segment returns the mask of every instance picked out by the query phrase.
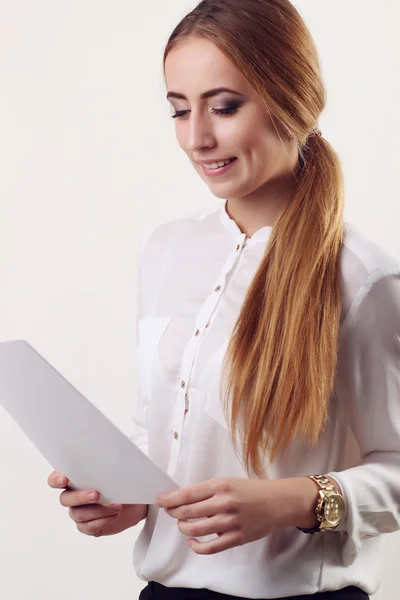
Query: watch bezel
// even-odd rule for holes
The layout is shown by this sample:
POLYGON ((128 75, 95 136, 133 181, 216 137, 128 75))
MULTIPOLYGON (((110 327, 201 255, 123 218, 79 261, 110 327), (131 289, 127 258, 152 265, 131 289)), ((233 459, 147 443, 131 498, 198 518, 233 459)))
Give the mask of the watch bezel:
POLYGON ((336 490, 326 493, 323 502, 323 523, 327 523, 329 527, 337 527, 341 523, 345 510, 345 505, 344 500, 341 494, 340 494, 336 490), (337 519, 333 520, 328 517, 327 510, 330 501, 333 496, 339 505, 340 509, 340 513, 337 519))

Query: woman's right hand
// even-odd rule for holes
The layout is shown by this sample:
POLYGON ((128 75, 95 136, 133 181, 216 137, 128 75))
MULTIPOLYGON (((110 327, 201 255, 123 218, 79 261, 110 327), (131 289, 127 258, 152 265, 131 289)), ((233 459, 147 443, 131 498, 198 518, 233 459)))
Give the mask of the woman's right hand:
MULTIPOLYGON (((99 498, 99 492, 94 490, 77 491, 71 490, 64 490, 60 495, 60 502, 62 506, 69 507, 69 515, 76 524, 79 531, 84 534, 96 537, 116 534, 134 526, 147 516, 148 508, 148 504, 121 504, 117 505, 96 503, 99 498), (91 493, 94 494, 93 500, 87 496, 91 493)), ((69 480, 63 475, 54 471, 48 476, 48 485, 52 488, 58 489, 67 488, 69 480)))

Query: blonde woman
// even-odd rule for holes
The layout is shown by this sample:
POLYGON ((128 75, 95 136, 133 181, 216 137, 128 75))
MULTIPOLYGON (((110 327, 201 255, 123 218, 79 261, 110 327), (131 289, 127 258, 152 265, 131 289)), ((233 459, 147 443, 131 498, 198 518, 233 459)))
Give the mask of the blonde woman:
MULTIPOLYGON (((303 20, 289 0, 204 0, 175 27, 164 53, 164 75, 178 143, 201 178, 222 203, 154 228, 141 247, 139 271, 138 358, 140 391, 133 440, 181 486, 178 491, 161 496, 154 505, 101 506, 85 492, 62 491, 60 499, 81 532, 95 536, 115 534, 146 519, 133 551, 137 576, 148 583, 140 595, 141 600, 259 598, 366 599, 379 588, 379 535, 400 529, 400 261, 343 221, 343 180, 339 157, 315 125, 325 106, 325 93, 315 46, 303 20)), ((68 480, 53 472, 48 481, 52 487, 67 487, 68 480)))

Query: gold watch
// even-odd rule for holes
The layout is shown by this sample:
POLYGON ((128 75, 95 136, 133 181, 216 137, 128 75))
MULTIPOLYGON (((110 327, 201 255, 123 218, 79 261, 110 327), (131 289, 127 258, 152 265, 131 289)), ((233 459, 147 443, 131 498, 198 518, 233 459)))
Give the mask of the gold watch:
POLYGON ((339 525, 343 518, 345 511, 345 503, 342 495, 324 475, 308 475, 319 487, 319 495, 315 511, 319 523, 314 528, 308 529, 297 527, 301 532, 313 534, 335 529, 339 525))

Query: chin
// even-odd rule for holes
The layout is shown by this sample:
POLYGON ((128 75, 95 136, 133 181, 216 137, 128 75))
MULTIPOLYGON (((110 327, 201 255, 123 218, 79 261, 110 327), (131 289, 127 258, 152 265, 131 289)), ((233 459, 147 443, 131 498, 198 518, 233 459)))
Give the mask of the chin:
POLYGON ((207 186, 209 187, 209 189, 214 196, 221 199, 225 199, 229 197, 234 197, 235 193, 233 190, 233 193, 232 193, 226 190, 222 191, 223 190, 214 190, 211 186, 207 186))
POLYGON ((234 186, 227 183, 223 186, 221 181, 220 185, 217 184, 213 185, 208 184, 210 191, 217 197, 226 199, 227 198, 239 198, 244 197, 253 191, 254 187, 250 186, 246 189, 243 185, 239 186, 234 186))
POLYGON ((226 193, 224 192, 223 194, 221 191, 215 190, 211 187, 209 185, 209 188, 211 192, 215 197, 220 198, 224 198, 226 197, 226 193))

